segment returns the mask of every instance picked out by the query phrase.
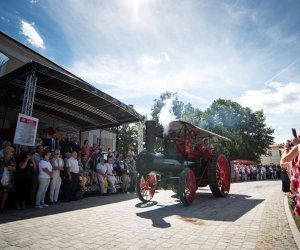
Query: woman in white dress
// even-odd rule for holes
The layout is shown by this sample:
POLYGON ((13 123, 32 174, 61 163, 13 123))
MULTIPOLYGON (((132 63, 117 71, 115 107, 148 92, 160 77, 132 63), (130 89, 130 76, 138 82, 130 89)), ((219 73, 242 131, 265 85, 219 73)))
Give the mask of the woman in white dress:
POLYGON ((52 174, 52 179, 50 185, 50 204, 55 204, 58 202, 58 198, 62 181, 60 174, 61 171, 64 171, 64 162, 61 156, 60 151, 61 150, 55 150, 54 155, 54 156, 51 161, 52 169, 53 169, 52 174))
POLYGON ((50 179, 52 176, 52 166, 50 162, 49 161, 51 154, 51 153, 46 150, 42 153, 42 159, 39 163, 39 174, 38 178, 39 182, 39 186, 38 191, 36 197, 36 204, 35 202, 36 208, 44 208, 49 206, 46 204, 45 203, 45 195, 50 183, 50 179))

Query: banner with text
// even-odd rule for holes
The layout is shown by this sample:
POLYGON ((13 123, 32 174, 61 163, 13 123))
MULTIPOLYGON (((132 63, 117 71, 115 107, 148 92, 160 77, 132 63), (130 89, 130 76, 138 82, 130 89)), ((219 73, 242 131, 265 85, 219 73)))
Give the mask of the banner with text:
POLYGON ((14 140, 14 144, 16 144, 28 146, 35 146, 35 142, 38 124, 38 119, 33 117, 22 114, 19 113, 14 140))

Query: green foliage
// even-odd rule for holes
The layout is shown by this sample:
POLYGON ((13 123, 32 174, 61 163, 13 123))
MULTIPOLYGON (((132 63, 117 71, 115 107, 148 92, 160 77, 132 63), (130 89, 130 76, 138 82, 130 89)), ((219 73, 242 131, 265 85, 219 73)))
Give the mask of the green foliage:
POLYGON ((202 119, 202 115, 203 115, 202 111, 201 111, 197 108, 191 107, 193 106, 189 103, 188 102, 185 106, 184 104, 183 110, 180 117, 180 120, 188 122, 194 125, 199 127, 201 123, 202 119))
POLYGON ((138 142, 138 128, 136 123, 132 123, 134 124, 124 124, 119 127, 118 135, 118 146, 119 154, 120 152, 123 156, 125 159, 129 150, 129 147, 133 147, 134 148, 134 152, 137 152, 138 142))
POLYGON ((291 197, 290 195, 286 196, 288 197, 288 202, 290 210, 290 212, 293 218, 298 229, 299 232, 300 230, 300 218, 293 215, 293 211, 295 207, 295 202, 291 197))
POLYGON ((273 143, 273 139, 272 135, 274 131, 272 128, 266 126, 265 121, 265 117, 262 110, 254 112, 248 107, 244 108, 239 104, 230 100, 219 99, 214 101, 210 107, 204 112, 203 117, 206 122, 205 128, 216 133, 232 139, 232 143, 226 144, 226 147, 222 147, 223 151, 227 151, 227 152, 231 159, 246 159, 255 161, 259 161, 261 155, 265 155, 268 150, 268 146, 273 143))

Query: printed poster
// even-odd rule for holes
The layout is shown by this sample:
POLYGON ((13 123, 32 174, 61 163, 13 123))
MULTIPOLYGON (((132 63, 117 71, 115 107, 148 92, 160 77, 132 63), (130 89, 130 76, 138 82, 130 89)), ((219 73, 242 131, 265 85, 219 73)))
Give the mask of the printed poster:
POLYGON ((19 113, 18 118, 15 134, 14 140, 14 144, 16 144, 28 146, 35 146, 35 142, 38 124, 38 119, 33 117, 29 116, 19 113))

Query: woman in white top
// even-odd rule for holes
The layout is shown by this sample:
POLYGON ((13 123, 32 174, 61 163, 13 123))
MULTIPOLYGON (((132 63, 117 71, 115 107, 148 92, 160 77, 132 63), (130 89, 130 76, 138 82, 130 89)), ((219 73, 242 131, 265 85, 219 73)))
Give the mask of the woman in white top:
POLYGON ((54 156, 51 161, 52 169, 53 169, 52 174, 52 179, 50 183, 50 204, 55 204, 57 203, 60 189, 62 180, 60 176, 60 172, 64 170, 64 162, 60 154, 60 150, 55 150, 54 155, 54 156))
POLYGON ((50 179, 52 175, 52 166, 49 160, 51 153, 46 150, 42 153, 42 159, 39 163, 39 174, 38 178, 39 182, 39 186, 36 198, 36 208, 41 208, 48 207, 47 203, 46 205, 45 202, 45 195, 48 188, 49 187, 50 179))

